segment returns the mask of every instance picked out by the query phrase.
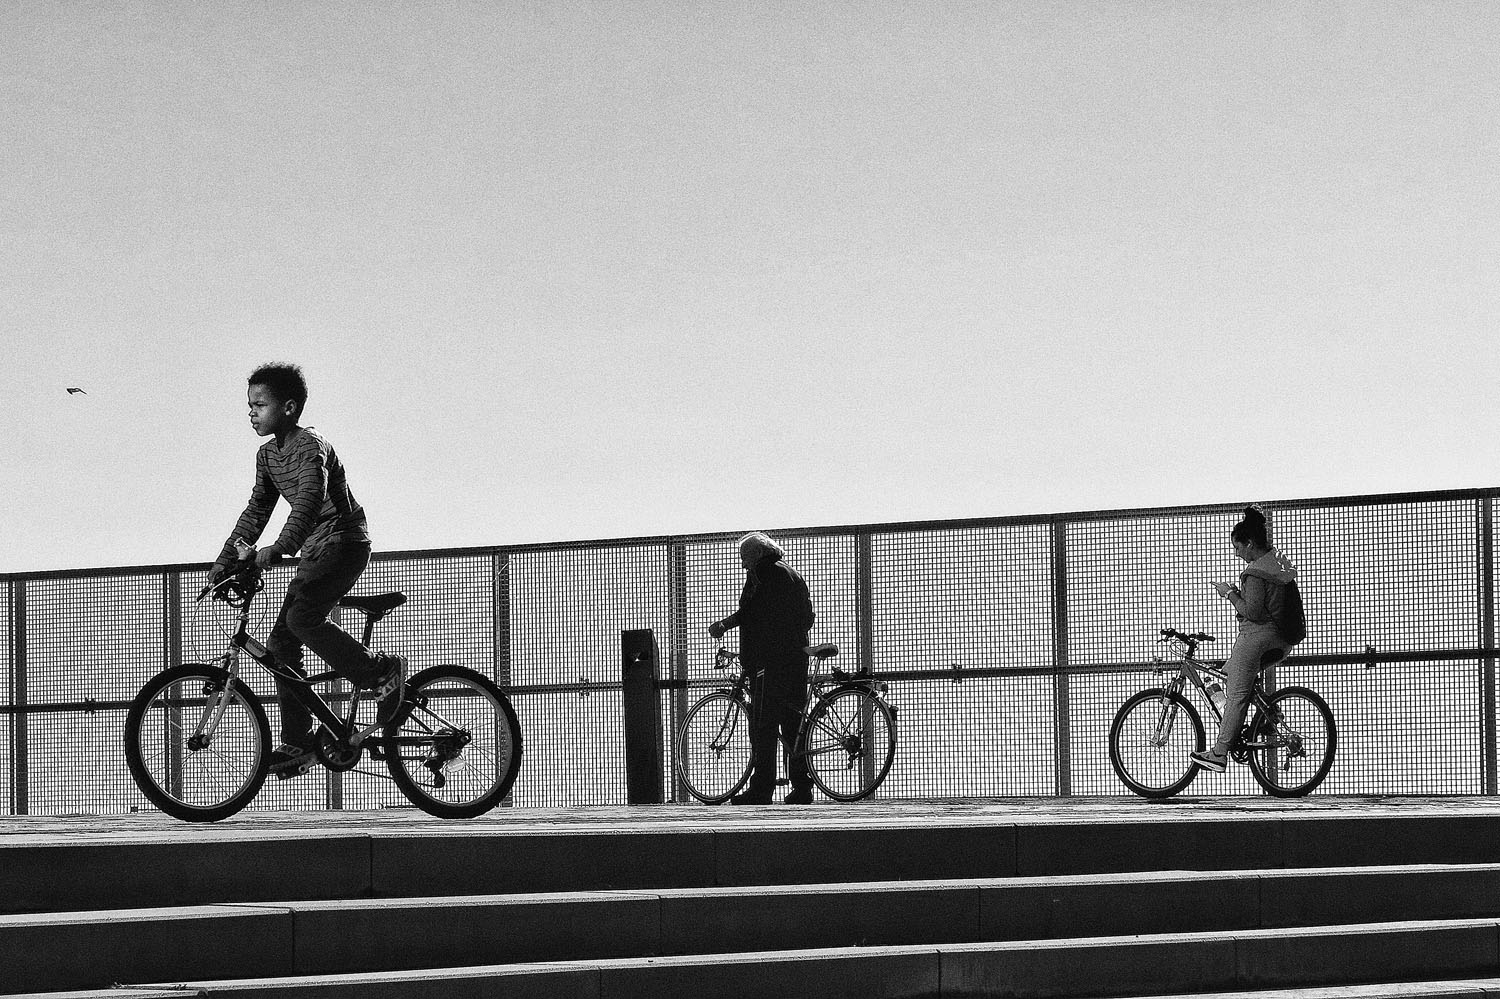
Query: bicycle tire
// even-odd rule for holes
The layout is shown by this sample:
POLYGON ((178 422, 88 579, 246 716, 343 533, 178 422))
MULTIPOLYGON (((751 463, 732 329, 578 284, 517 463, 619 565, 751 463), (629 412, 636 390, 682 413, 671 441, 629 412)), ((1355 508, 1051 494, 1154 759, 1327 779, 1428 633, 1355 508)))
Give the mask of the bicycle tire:
POLYGON ((1308 688, 1289 685, 1266 697, 1267 711, 1256 705, 1248 730, 1250 741, 1258 745, 1248 750, 1248 761, 1253 777, 1269 795, 1286 798, 1303 796, 1312 792, 1329 774, 1337 749, 1337 729, 1330 709, 1320 696, 1308 688))
POLYGON ((749 780, 753 764, 749 727, 749 715, 744 701, 727 690, 716 690, 701 698, 691 706, 678 730, 674 752, 678 776, 688 794, 706 804, 715 805, 724 803, 741 790, 749 780))
POLYGON ((426 668, 407 680, 404 701, 395 718, 382 730, 381 745, 388 771, 398 788, 410 802, 427 813, 443 818, 471 818, 489 811, 506 798, 517 776, 522 758, 522 733, 515 709, 499 686, 478 672, 465 667, 445 664, 426 668))
POLYGON ((249 687, 222 668, 206 664, 183 664, 158 673, 137 693, 126 716, 123 735, 126 760, 133 779, 147 799, 166 814, 185 821, 206 822, 219 821, 242 810, 257 794, 267 776, 271 735, 265 710, 249 687), (227 690, 230 694, 208 744, 195 744, 194 734, 205 716, 211 695, 227 690))
POLYGON ((1182 694, 1161 688, 1151 688, 1138 692, 1123 703, 1113 719, 1108 736, 1110 762, 1120 780, 1133 792, 1145 798, 1160 799, 1178 794, 1194 780, 1200 769, 1190 758, 1191 751, 1202 751, 1206 744, 1204 725, 1195 708, 1182 694), (1176 722, 1184 714, 1190 723, 1186 728, 1176 722), (1164 722, 1167 728, 1164 736, 1160 731, 1164 722), (1191 736, 1191 745, 1183 736, 1191 736))
POLYGON ((852 802, 864 799, 875 792, 887 776, 894 760, 897 739, 895 717, 890 707, 870 690, 860 685, 847 685, 820 696, 809 713, 798 742, 814 784, 829 797, 840 802, 852 802))

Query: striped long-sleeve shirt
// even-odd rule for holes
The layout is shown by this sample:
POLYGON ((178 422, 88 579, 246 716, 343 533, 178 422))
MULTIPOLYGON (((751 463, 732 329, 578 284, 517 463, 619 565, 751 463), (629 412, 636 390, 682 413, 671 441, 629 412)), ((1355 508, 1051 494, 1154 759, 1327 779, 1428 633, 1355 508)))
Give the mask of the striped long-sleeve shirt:
POLYGON ((257 452, 255 482, 247 505, 217 561, 226 565, 235 560, 234 538, 253 544, 265 529, 279 496, 286 498, 292 508, 278 539, 265 549, 288 557, 305 548, 310 556, 328 542, 370 542, 365 513, 348 488, 343 466, 330 444, 309 427, 298 427, 279 447, 274 437, 262 445, 257 452))

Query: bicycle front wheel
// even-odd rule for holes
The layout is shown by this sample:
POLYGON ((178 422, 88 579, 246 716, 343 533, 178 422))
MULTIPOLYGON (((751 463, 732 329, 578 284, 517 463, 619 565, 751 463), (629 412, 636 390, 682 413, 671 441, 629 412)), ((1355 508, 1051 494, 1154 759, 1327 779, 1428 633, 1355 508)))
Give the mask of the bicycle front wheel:
POLYGON ((800 743, 812 780, 827 796, 843 803, 861 800, 874 792, 887 776, 894 758, 896 745, 895 717, 890 707, 867 688, 851 686, 838 689, 818 699, 808 717, 800 743))
POLYGON ((1249 727, 1249 765, 1255 779, 1268 794, 1279 797, 1296 797, 1308 794, 1322 782, 1330 770, 1337 749, 1337 731, 1331 711, 1319 695, 1307 688, 1293 686, 1284 688, 1267 697, 1264 710, 1257 705, 1249 727))
POLYGON ((219 667, 203 664, 184 664, 159 673, 140 690, 127 713, 124 730, 125 756, 132 776, 144 795, 163 812, 186 821, 218 821, 239 811, 255 797, 267 775, 270 732, 264 709, 248 687, 219 667))
POLYGON ((1133 792, 1146 798, 1166 798, 1181 792, 1193 781, 1200 769, 1190 758, 1190 752, 1204 750, 1206 743, 1204 726, 1198 714, 1189 701, 1179 693, 1160 688, 1152 688, 1136 693, 1122 705, 1112 723, 1108 738, 1110 762, 1122 782, 1133 792))
POLYGON ((705 695, 689 709, 677 734, 675 758, 678 775, 688 793, 706 804, 721 804, 738 792, 748 781, 752 766, 749 719, 744 702, 726 690, 718 690, 705 695))
POLYGON ((439 665, 423 670, 408 680, 403 704, 394 721, 383 730, 382 743, 389 772, 398 788, 413 804, 432 815, 445 818, 469 818, 485 813, 499 804, 509 792, 521 763, 522 738, 519 720, 509 700, 495 683, 474 670, 455 665, 439 665))

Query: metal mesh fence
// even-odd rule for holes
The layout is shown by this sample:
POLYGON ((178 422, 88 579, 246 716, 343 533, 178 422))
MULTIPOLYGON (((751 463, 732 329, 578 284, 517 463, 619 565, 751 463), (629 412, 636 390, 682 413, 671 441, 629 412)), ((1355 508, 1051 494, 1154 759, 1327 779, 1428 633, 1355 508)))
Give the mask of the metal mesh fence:
MULTIPOLYGON (((1111 795, 1128 794, 1108 763, 1107 735, 1114 713, 1129 694, 1162 682, 1150 667, 1161 627, 1207 631, 1220 637, 1207 655, 1227 656, 1235 628, 1232 611, 1207 584, 1239 573, 1227 537, 1240 509, 1217 506, 775 533, 810 586, 817 616, 812 638, 839 644, 841 668, 873 670, 898 710, 896 759, 879 797, 1111 795)), ((471 667, 506 687, 522 721, 524 760, 509 803, 517 807, 623 803, 627 800, 620 633, 648 628, 657 640, 664 785, 668 797, 685 797, 673 776, 673 734, 691 703, 725 678, 716 674, 707 626, 735 610, 744 580, 732 533, 665 538, 385 555, 374 560, 355 592, 402 591, 409 601, 376 625, 371 646, 408 655, 413 672, 444 662, 471 667)), ((1318 794, 1470 794, 1496 791, 1494 659, 1496 565, 1490 524, 1494 490, 1272 504, 1274 541, 1300 568, 1310 636, 1273 675, 1276 686, 1305 685, 1324 695, 1339 724, 1339 753, 1318 794)), ((120 748, 129 700, 151 675, 178 661, 209 661, 224 653, 234 623, 221 605, 195 602, 206 566, 0 576, 7 612, 0 620, 0 762, 9 776, 3 805, 13 813, 119 812, 150 807, 131 782, 120 748)), ((409 807, 376 763, 352 771, 267 783, 252 807, 265 809, 409 807)), ((295 565, 269 570, 250 631, 267 636, 295 565)), ((1193 794, 1259 794, 1245 767, 1199 775, 1193 794)), ((278 727, 275 685, 256 667, 245 675, 278 727)), ((363 635, 363 615, 346 609, 339 620, 355 636, 363 635)), ((332 680, 321 689, 336 705, 348 692, 332 680)))

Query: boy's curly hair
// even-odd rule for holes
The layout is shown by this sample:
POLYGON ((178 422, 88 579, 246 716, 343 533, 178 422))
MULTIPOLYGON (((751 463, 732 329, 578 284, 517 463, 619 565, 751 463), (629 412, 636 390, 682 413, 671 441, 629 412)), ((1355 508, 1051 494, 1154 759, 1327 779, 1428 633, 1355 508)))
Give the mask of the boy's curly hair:
POLYGON ((299 415, 305 407, 308 394, 307 384, 300 367, 294 364, 282 362, 275 362, 262 365, 250 374, 247 385, 263 385, 280 401, 296 401, 299 415))

